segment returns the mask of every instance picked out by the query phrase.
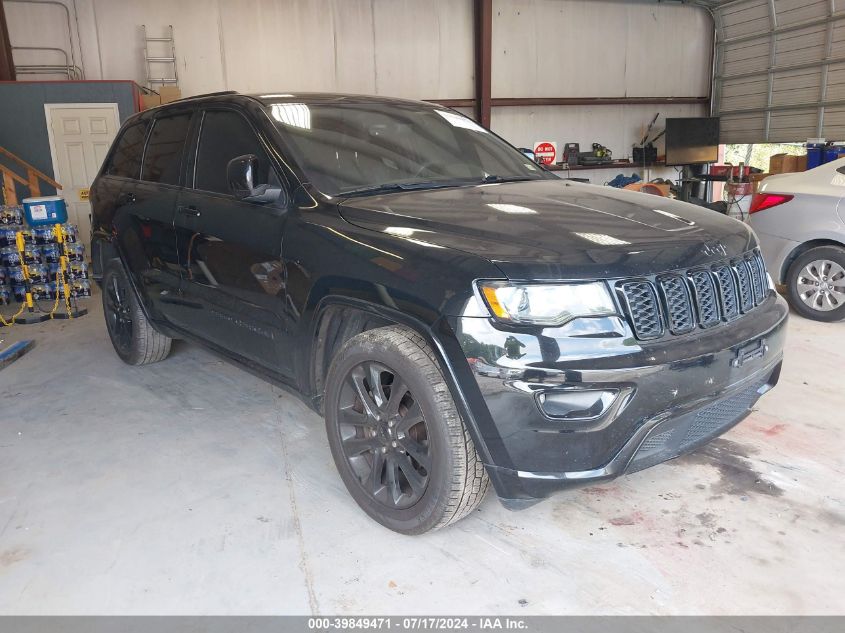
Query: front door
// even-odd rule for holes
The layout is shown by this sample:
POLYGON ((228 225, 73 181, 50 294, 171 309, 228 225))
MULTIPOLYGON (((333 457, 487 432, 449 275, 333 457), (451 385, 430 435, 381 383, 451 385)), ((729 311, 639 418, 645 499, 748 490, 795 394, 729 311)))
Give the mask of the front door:
POLYGON ((55 172, 55 179, 64 187, 60 194, 64 197, 68 210, 69 222, 78 226, 80 238, 90 253, 90 205, 88 201, 88 190, 108 152, 119 126, 117 104, 95 104, 64 105, 46 104, 45 109, 50 133, 51 149, 55 172))
POLYGON ((259 157, 259 168, 255 184, 279 185, 279 181, 260 139, 244 116, 235 110, 206 110, 199 131, 195 165, 189 167, 188 184, 193 174, 194 186, 185 188, 180 195, 174 220, 182 275, 183 307, 193 306, 193 310, 183 310, 184 326, 214 344, 281 374, 289 373, 290 363, 283 347, 284 272, 281 257, 285 210, 279 203, 262 204, 236 200, 229 191, 226 172, 228 162, 235 157, 250 154, 259 157))

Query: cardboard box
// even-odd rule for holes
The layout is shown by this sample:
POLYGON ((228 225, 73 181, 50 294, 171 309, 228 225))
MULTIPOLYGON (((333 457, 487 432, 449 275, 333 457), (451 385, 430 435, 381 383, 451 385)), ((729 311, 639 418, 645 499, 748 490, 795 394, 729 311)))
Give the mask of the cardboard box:
POLYGON ((144 110, 161 105, 161 100, 159 94, 141 94, 141 109, 144 110))
POLYGON ((179 87, 175 86, 162 86, 159 90, 160 97, 161 99, 161 103, 164 104, 172 102, 182 98, 181 91, 179 87))
POLYGON ((807 165, 807 154, 798 156, 783 154, 776 154, 771 156, 770 160, 769 171, 770 174, 790 173, 797 172, 806 171, 807 165))
POLYGON ((749 175, 749 180, 753 186, 753 193, 756 193, 759 187, 761 182, 767 177, 771 175, 771 173, 753 173, 749 175))

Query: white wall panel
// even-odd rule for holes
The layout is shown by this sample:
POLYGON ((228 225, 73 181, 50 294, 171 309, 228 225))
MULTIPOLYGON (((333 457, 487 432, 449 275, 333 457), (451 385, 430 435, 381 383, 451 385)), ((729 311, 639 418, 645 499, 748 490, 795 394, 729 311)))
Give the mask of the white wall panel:
MULTIPOLYGON (((231 89, 249 92, 271 90, 324 90, 397 95, 412 98, 470 98, 473 90, 472 1, 466 0, 77 0, 87 79, 129 79, 144 83, 141 24, 147 24, 150 36, 163 35, 168 23, 174 26, 180 86, 184 95, 231 89)), ((64 14, 58 7, 6 4, 13 45, 68 45, 64 14)), ((150 53, 164 56, 162 48, 150 53)))
POLYGON ((493 0, 492 94, 497 97, 662 96, 705 96, 709 94, 710 64, 713 28, 709 16, 699 8, 688 6, 585 0, 493 0))

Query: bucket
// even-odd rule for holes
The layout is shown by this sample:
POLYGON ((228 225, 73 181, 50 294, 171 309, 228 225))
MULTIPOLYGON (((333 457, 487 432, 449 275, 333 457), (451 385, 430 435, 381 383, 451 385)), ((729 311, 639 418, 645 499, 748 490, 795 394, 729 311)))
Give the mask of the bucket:
POLYGON ((24 213, 27 223, 32 227, 66 223, 68 217, 65 203, 63 198, 59 196, 45 196, 34 198, 25 198, 23 201, 24 213))

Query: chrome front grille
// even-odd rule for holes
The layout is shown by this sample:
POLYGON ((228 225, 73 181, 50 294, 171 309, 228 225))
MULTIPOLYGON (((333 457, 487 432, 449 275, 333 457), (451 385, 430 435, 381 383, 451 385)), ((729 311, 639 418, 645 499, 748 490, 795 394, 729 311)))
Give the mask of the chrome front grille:
POLYGON ((699 267, 685 271, 659 276, 655 279, 624 280, 616 284, 635 335, 638 339, 645 340, 661 338, 668 332, 677 335, 688 333, 697 327, 708 328, 733 319, 750 311, 764 300, 769 291, 763 259, 758 251, 754 251, 734 260, 719 262, 709 267, 699 267))

